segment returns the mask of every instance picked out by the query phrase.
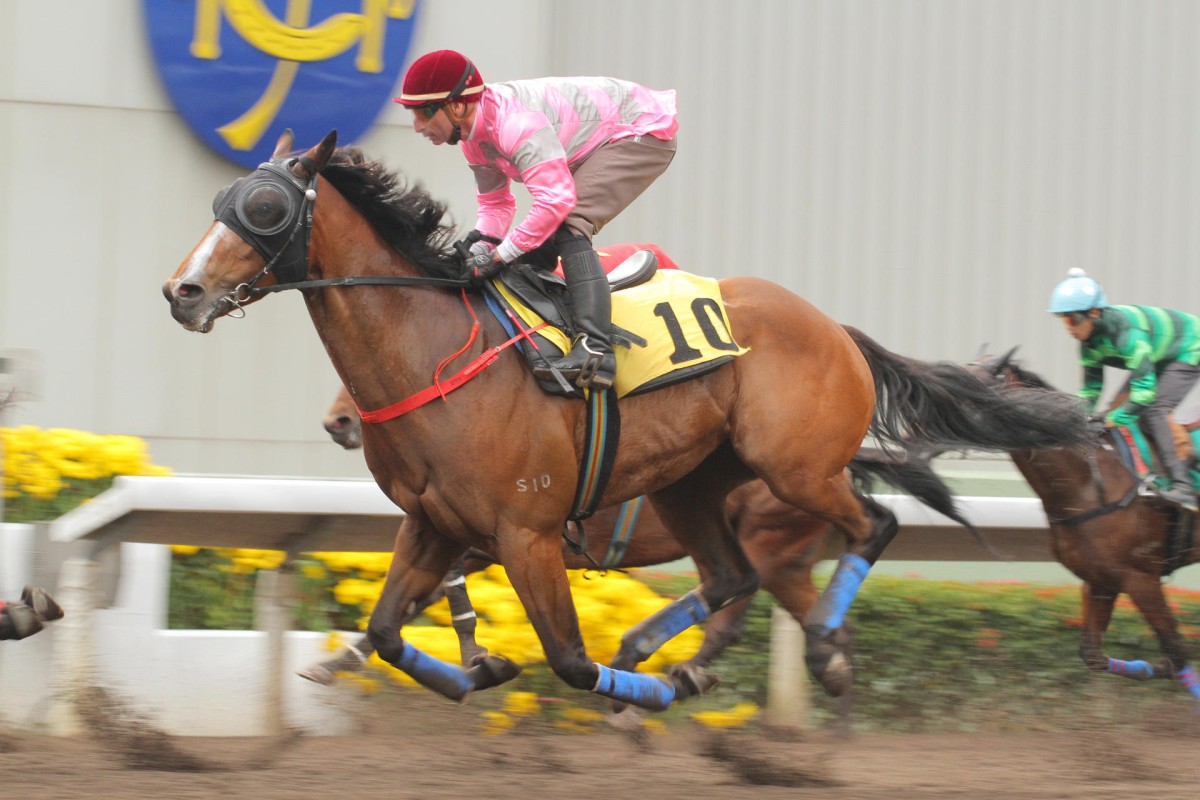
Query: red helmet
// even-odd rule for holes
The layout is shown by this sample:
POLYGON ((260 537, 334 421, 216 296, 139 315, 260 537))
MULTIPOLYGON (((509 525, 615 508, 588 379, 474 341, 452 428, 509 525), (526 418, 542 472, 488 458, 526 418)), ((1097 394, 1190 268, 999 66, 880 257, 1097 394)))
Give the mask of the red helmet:
POLYGON ((462 54, 451 50, 440 50, 423 55, 412 64, 404 77, 401 95, 393 100, 408 108, 431 107, 436 108, 453 101, 468 102, 478 102, 484 87, 483 80, 474 64, 462 54))

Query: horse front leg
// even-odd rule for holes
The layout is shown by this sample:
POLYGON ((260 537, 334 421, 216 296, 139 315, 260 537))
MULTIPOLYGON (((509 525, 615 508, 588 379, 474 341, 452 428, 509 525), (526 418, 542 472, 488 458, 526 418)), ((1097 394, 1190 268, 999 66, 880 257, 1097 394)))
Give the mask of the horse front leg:
POLYGON ((435 590, 453 562, 462 552, 462 546, 443 537, 411 515, 404 519, 398 532, 393 557, 380 598, 368 622, 368 637, 381 659, 401 670, 422 685, 454 700, 461 700, 473 690, 491 687, 512 679, 521 671, 516 665, 504 658, 492 656, 467 669, 442 661, 422 652, 401 637, 401 625, 414 613, 419 599, 427 596, 435 590))
POLYGON ((652 676, 606 667, 591 660, 587 654, 570 590, 558 534, 520 529, 506 532, 499 537, 499 555, 506 568, 510 583, 520 599, 537 634, 550 667, 559 678, 574 688, 593 692, 619 701, 651 710, 664 710, 677 698, 673 685, 652 676))
POLYGON ((1083 618, 1080 636, 1079 656, 1090 670, 1111 673, 1135 679, 1146 679, 1153 676, 1153 668, 1144 661, 1126 661, 1106 657, 1103 648, 1103 636, 1110 624, 1116 599, 1119 592, 1111 588, 1103 588, 1085 581, 1081 590, 1083 618))

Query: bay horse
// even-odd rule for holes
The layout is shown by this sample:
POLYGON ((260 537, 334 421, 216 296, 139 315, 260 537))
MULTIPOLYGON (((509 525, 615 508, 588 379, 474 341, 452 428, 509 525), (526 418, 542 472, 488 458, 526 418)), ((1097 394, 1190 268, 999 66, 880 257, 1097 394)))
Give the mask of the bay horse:
MULTIPOLYGON (((800 624, 819 596, 812 579, 812 568, 825 556, 832 525, 777 500, 761 480, 752 480, 731 491, 725 506, 736 536, 766 590, 800 624)), ((581 553, 565 545, 562 554, 567 569, 622 569, 657 565, 682 559, 687 554, 649 503, 638 498, 623 504, 598 510, 589 520, 588 550, 581 553)), ((892 452, 864 446, 848 464, 859 488, 865 491, 872 479, 879 478, 967 528, 985 549, 999 556, 984 540, 982 533, 959 511, 954 496, 927 459, 911 458, 906 451, 892 452)), ((441 591, 425 599, 425 604, 447 597, 463 664, 468 665, 488 654, 475 639, 476 617, 463 577, 497 563, 490 554, 471 547, 444 579, 441 591)), ((705 668, 727 648, 739 641, 745 629, 746 613, 753 598, 748 596, 715 611, 705 624, 703 644, 686 664, 705 668)), ((323 428, 344 450, 362 447, 362 422, 347 389, 342 386, 322 421, 323 428)), ((332 683, 337 672, 357 671, 374 650, 366 636, 332 657, 299 670, 301 676, 322 684, 332 683)), ((843 657, 850 661, 848 624, 843 624, 832 640, 843 657)), ((845 687, 826 686, 830 694, 841 694, 845 687)), ((876 502, 863 496, 862 503, 876 502)))
MULTIPOLYGON (((1175 678, 1195 699, 1200 700, 1200 681, 1163 590, 1162 579, 1177 569, 1200 561, 1200 550, 1194 544, 1195 515, 1138 490, 1141 482, 1119 454, 1127 446, 1119 431, 1106 431, 1092 448, 1040 448, 1010 452, 1014 464, 1041 500, 1050 524, 1050 541, 1054 557, 1082 581, 1082 625, 1079 655, 1089 669, 1136 679, 1175 678), (1155 665, 1142 660, 1128 661, 1106 656, 1102 641, 1119 595, 1126 593, 1155 633, 1164 657, 1155 665)), ((977 358, 972 368, 1005 381, 1007 385, 1056 392, 1039 376, 1013 360, 1014 349, 1002 356, 977 358)))
POLYGON ((413 396, 434 401, 363 431, 366 461, 381 490, 405 511, 381 597, 368 622, 368 634, 380 657, 430 689, 454 700, 514 678, 518 667, 496 654, 467 669, 429 657, 401 637, 401 621, 411 607, 432 592, 469 545, 494 553, 504 566, 554 671, 568 686, 655 711, 704 691, 716 681, 702 670, 673 670, 666 680, 632 668, 679 632, 758 590, 758 579, 723 512, 732 489, 758 476, 780 500, 836 525, 848 544, 830 582, 804 620, 811 673, 850 669, 831 642, 866 575, 896 531, 895 520, 874 516, 860 504, 845 468, 869 431, 884 444, 915 435, 926 443, 993 450, 1078 443, 1088 436, 1080 406, 1042 393, 1002 394, 958 365, 930 365, 892 354, 864 335, 858 340, 801 297, 767 280, 740 276, 717 282, 725 310, 719 321, 746 352, 693 379, 620 400, 621 440, 600 506, 647 495, 696 565, 702 584, 628 632, 612 668, 588 659, 567 581, 559 538, 574 501, 586 428, 585 403, 545 393, 510 345, 516 341, 489 312, 482 295, 467 289, 443 206, 353 148, 336 148, 336 130, 307 151, 294 155, 292 132, 281 135, 271 160, 217 194, 209 229, 162 287, 174 319, 188 331, 209 332, 218 319, 282 289, 299 289, 335 369, 361 409, 381 410, 413 396), (431 386, 444 365, 460 359, 470 364, 440 387, 431 386))

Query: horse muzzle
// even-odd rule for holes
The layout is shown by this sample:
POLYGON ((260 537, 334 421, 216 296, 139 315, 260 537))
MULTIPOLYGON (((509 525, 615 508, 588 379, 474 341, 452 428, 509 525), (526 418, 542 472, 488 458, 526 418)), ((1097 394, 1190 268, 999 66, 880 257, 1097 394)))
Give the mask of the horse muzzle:
POLYGON ((228 312, 232 305, 227 302, 222 302, 223 298, 212 299, 210 294, 198 284, 171 279, 164 283, 162 291, 170 306, 172 317, 188 331, 207 333, 213 328, 216 318, 228 312))

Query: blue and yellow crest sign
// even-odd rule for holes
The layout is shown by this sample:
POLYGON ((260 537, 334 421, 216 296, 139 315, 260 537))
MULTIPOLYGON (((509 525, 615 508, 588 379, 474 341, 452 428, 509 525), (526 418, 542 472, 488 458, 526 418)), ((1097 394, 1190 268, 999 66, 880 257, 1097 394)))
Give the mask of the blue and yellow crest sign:
POLYGON ((340 142, 351 143, 366 132, 390 99, 402 74, 416 16, 417 0, 144 0, 146 27, 161 77, 177 110, 201 139, 217 152, 250 169, 269 158, 279 135, 288 127, 295 131, 297 143, 317 143, 330 129, 338 128, 340 142))

